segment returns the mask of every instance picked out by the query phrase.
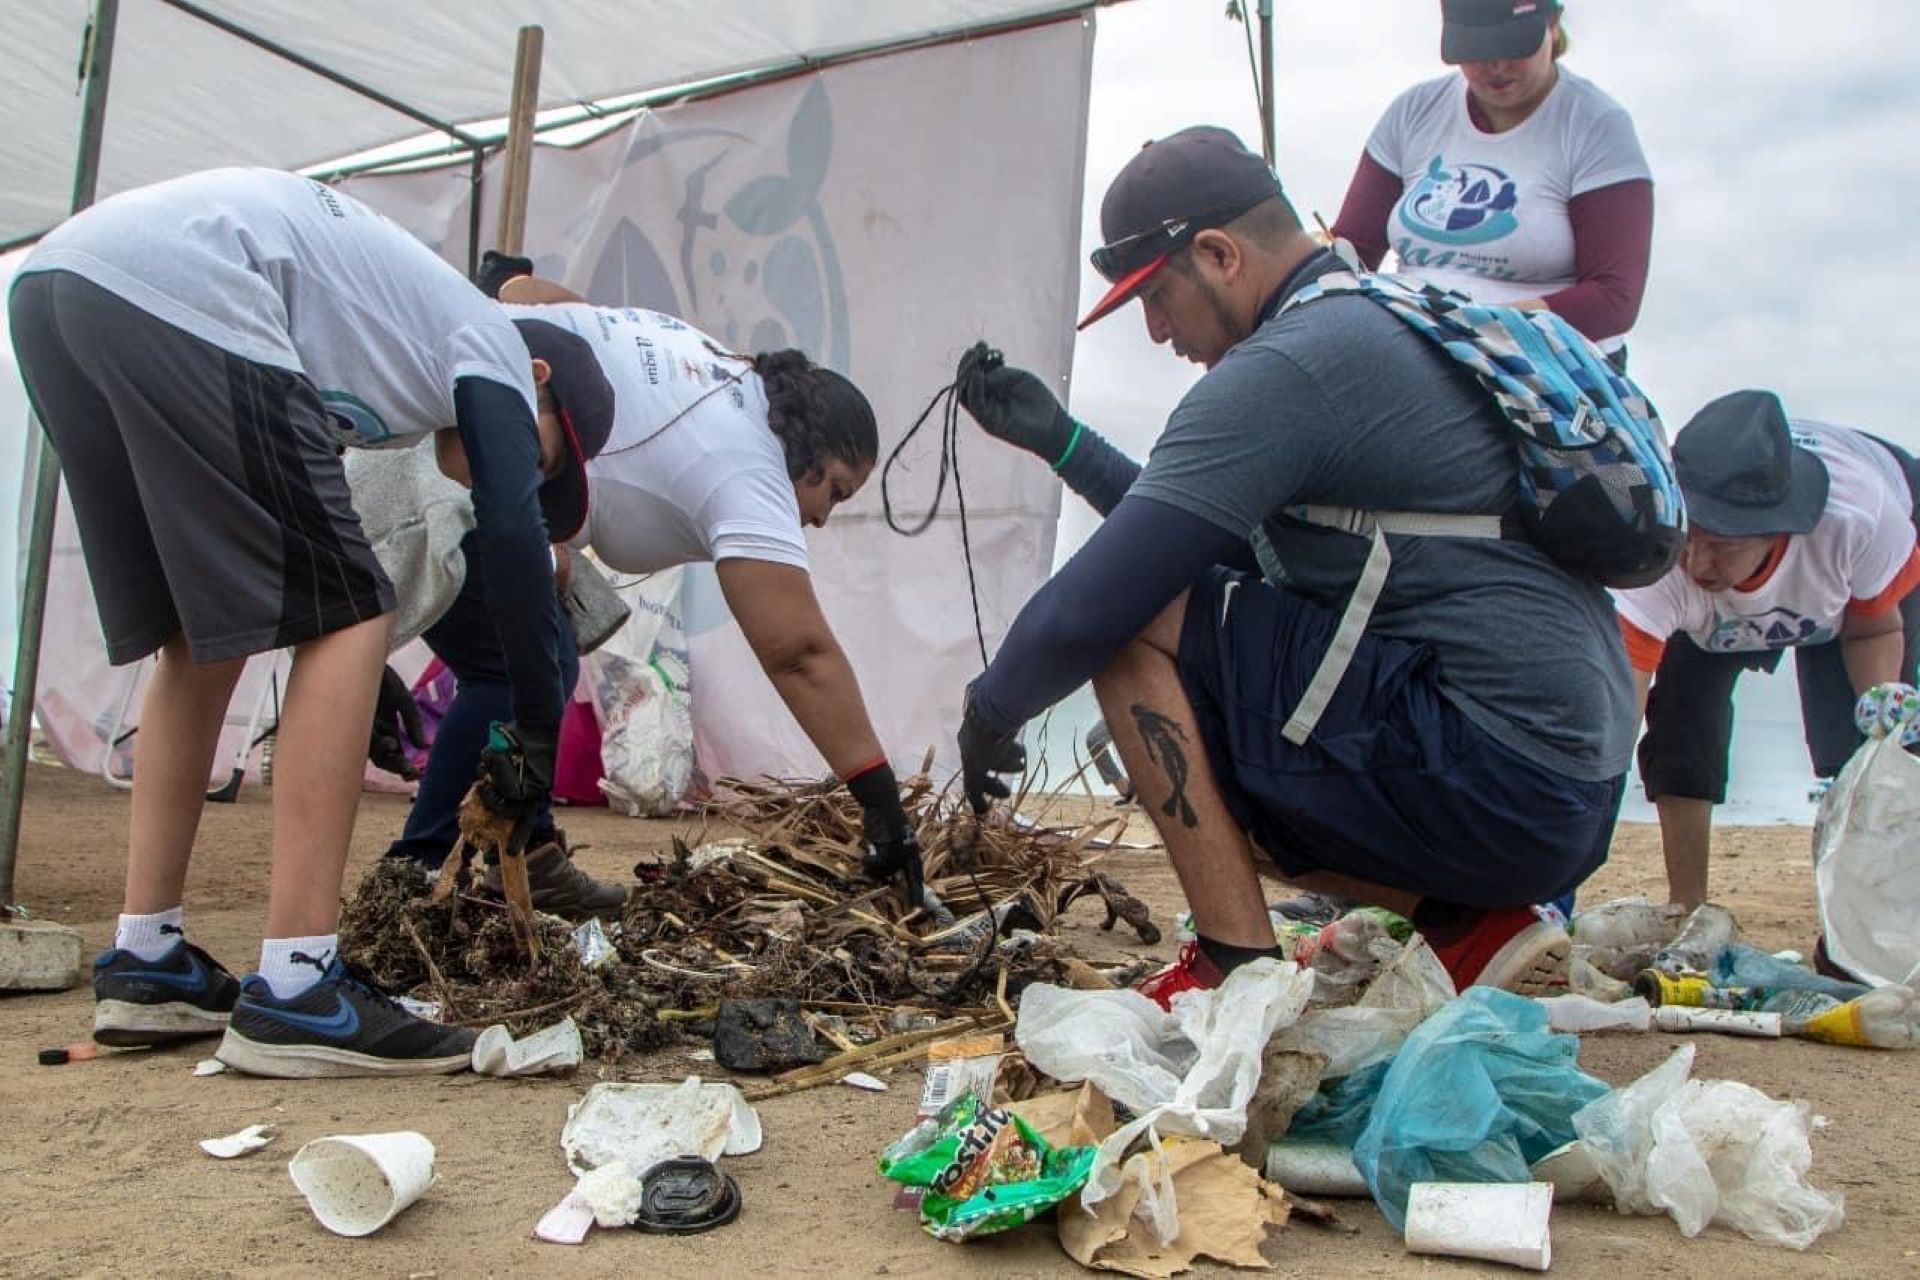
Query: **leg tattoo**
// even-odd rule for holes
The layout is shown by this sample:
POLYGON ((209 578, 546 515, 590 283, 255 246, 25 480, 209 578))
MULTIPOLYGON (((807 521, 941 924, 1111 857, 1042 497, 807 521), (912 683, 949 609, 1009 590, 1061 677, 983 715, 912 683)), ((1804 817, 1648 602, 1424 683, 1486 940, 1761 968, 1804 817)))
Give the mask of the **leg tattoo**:
POLYGON ((1185 796, 1189 773, 1188 761, 1183 747, 1187 740, 1186 732, 1177 722, 1137 702, 1130 708, 1149 760, 1160 767, 1171 783, 1172 791, 1161 811, 1170 817, 1176 816, 1188 829, 1197 826, 1197 815, 1185 796))

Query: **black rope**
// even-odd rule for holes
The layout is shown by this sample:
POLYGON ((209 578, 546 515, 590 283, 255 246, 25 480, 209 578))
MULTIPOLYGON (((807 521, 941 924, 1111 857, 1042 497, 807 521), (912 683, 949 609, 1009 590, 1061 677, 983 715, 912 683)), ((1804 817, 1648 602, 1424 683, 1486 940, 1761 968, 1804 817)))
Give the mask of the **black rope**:
MULTIPOLYGON (((977 645, 983 672, 989 665, 959 459, 959 443, 962 388, 975 379, 1003 366, 1003 353, 979 341, 962 356, 953 381, 938 391, 888 455, 881 473, 881 492, 884 516, 890 529, 903 536, 917 537, 930 528, 939 511, 949 474, 953 481, 977 645), (890 495, 889 479, 903 452, 938 409, 940 417, 940 449, 935 491, 927 511, 908 527, 896 517, 890 495)), ((970 884, 989 926, 969 965, 942 990, 926 991, 912 978, 909 961, 906 983, 916 994, 949 1006, 983 971, 995 953, 1004 923, 994 915, 994 904, 979 881, 975 867, 966 867, 970 884)))
POLYGON ((978 649, 983 671, 989 663, 974 563, 971 551, 969 524, 959 462, 959 440, 962 384, 1001 365, 1003 357, 983 344, 977 344, 961 361, 954 381, 936 392, 926 407, 889 454, 881 473, 881 493, 886 524, 896 533, 913 538, 925 533, 937 516, 950 472, 955 490, 962 545, 978 649), (910 526, 903 525, 895 516, 889 488, 890 474, 904 451, 938 409, 940 416, 940 451, 935 493, 926 513, 910 526))

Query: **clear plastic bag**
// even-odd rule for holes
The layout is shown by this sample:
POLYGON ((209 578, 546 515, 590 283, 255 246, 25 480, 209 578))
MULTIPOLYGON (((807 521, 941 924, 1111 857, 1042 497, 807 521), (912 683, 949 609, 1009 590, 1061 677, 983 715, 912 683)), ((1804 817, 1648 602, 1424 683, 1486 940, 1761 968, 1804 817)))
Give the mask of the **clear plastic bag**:
POLYGON ((1665 1063, 1633 1083, 1611 1091, 1574 1115, 1574 1126, 1623 1214, 1671 1214, 1685 1237, 1697 1236, 1709 1223, 1720 1223, 1762 1242, 1803 1249, 1844 1221, 1842 1198, 1813 1189, 1804 1179, 1812 1160, 1809 1137, 1813 1119, 1805 1102, 1779 1102, 1740 1082, 1689 1080, 1695 1049, 1690 1043, 1675 1051, 1665 1063))
POLYGON ((1162 1133, 1202 1137, 1227 1146, 1239 1141, 1245 1130, 1247 1106, 1257 1087, 1264 1049, 1276 1030, 1298 1018, 1313 990, 1314 976, 1289 962, 1261 959, 1239 967, 1216 989, 1181 993, 1168 1014, 1135 991, 1082 992, 1036 983, 1023 993, 1014 1037, 1033 1067, 1062 1081, 1087 1080, 1137 1115, 1103 1141, 1080 1198, 1089 1209, 1117 1192, 1123 1184, 1123 1161, 1135 1142, 1144 1140, 1154 1157, 1128 1162, 1143 1191, 1135 1212, 1150 1219, 1163 1245, 1180 1234, 1171 1178, 1159 1146, 1162 1133))
POLYGON ((1815 884, 1828 955, 1844 969, 1876 986, 1914 983, 1920 976, 1920 759, 1903 750, 1897 737, 1870 740, 1857 751, 1821 801, 1814 828, 1815 884))
POLYGON ((1607 1086, 1577 1069, 1578 1038, 1549 1031, 1546 1010, 1536 1001, 1492 988, 1474 987, 1428 1019, 1409 1036, 1382 1079, 1368 1119, 1354 1144, 1354 1159, 1381 1210, 1397 1230, 1402 1230, 1411 1186, 1421 1182, 1528 1182, 1532 1165, 1574 1138, 1573 1112, 1607 1092, 1607 1086))

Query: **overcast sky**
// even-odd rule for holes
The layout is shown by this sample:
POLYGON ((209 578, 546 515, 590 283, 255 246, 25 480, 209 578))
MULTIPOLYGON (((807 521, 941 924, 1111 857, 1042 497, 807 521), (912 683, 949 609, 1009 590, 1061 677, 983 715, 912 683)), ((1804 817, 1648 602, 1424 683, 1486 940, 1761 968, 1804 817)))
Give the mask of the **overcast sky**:
MULTIPOLYGON (((1920 81, 1912 67, 1920 41, 1920 5, 1910 0, 1844 0, 1819 6, 1772 0, 1569 0, 1567 66, 1597 84, 1630 111, 1655 178, 1656 212, 1651 274, 1639 321, 1629 338, 1633 371, 1675 431, 1706 401, 1743 385, 1776 389, 1792 414, 1862 427, 1920 448, 1920 404, 1909 388, 1920 346, 1920 312, 1906 291, 1920 281, 1920 256, 1910 224, 1920 192, 1920 81)), ((1399 89, 1448 71, 1438 58, 1440 6, 1430 0, 1363 0, 1314 4, 1277 0, 1277 169, 1297 208, 1333 221, 1372 125, 1399 89)), ((1259 131, 1242 31, 1214 0, 1138 0, 1100 12, 1092 98, 1084 243, 1098 244, 1097 205, 1107 183, 1140 142, 1197 122, 1227 124, 1257 147, 1259 131)), ((1071 408, 1140 458, 1198 369, 1152 348, 1136 305, 1087 330, 1076 346, 1071 408)), ((1062 554, 1085 538, 1093 518, 1072 499, 1063 507, 1062 554)), ((1098 297, 1100 281, 1085 272, 1083 302, 1098 297)))
MULTIPOLYGON (((1794 414, 1865 427, 1920 448, 1920 414, 1907 383, 1920 343, 1920 315, 1906 291, 1920 276, 1920 254, 1907 223, 1920 192, 1920 149, 1910 135, 1920 116, 1920 83, 1911 66, 1920 42, 1920 4, 1910 0, 1849 0, 1813 7, 1795 0, 1571 0, 1569 67, 1597 83, 1630 110, 1654 173, 1657 194, 1653 266, 1642 317, 1630 337, 1633 369, 1675 430, 1707 399, 1744 385, 1775 388, 1794 414)), ((1438 62, 1439 12, 1433 0, 1355 0, 1315 4, 1277 0, 1278 169, 1298 208, 1333 219, 1369 130, 1399 89, 1447 70, 1438 62)), ((1256 146, 1259 133, 1242 27, 1223 18, 1224 0, 1134 0, 1099 12, 1091 109, 1084 242, 1098 243, 1097 207, 1107 182, 1140 142, 1197 122, 1227 124, 1256 146)), ((1077 344, 1071 407, 1140 458, 1197 370, 1149 344, 1136 306, 1089 330, 1077 344)), ((0 349, 0 493, 18 494, 24 414, 8 351, 0 349)), ((0 590, 0 684, 11 680, 14 592, 0 590)), ((1086 538, 1093 521, 1070 497, 1062 518, 1062 555, 1086 538)), ((16 519, 0 530, 0 564, 12 565, 16 519)), ((1084 272, 1083 303, 1100 292, 1091 270, 1084 272)))

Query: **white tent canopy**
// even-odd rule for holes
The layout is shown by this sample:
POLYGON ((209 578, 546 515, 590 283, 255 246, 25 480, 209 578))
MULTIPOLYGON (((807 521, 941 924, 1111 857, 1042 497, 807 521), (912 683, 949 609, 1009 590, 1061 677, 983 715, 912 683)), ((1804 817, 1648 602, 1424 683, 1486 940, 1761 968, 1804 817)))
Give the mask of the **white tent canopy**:
MULTIPOLYGON (((540 106, 553 108, 826 60, 870 49, 1012 25, 1085 7, 1056 0, 404 0, 121 0, 98 195, 103 196, 197 169, 240 163, 299 169, 419 135, 428 120, 456 126, 505 115, 518 29, 530 23, 545 26, 540 106), (229 23, 414 112, 384 104, 260 47, 217 23, 229 23)), ((83 105, 75 83, 91 6, 87 0, 0 0, 0 84, 0 174, 0 246, 38 235, 67 216, 83 105)))

